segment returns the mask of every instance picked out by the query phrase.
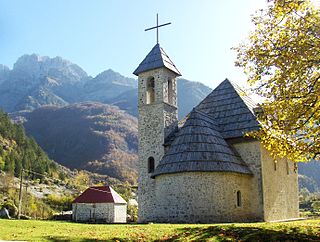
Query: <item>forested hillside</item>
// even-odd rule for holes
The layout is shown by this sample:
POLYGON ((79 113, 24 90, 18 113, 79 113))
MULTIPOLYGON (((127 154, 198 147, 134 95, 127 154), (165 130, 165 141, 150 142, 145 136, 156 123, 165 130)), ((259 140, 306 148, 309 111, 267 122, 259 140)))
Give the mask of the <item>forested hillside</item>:
POLYGON ((26 121, 24 125, 28 133, 34 137, 42 148, 46 151, 50 158, 71 169, 83 169, 112 177, 124 181, 135 183, 137 178, 137 166, 138 126, 137 119, 114 106, 92 102, 87 102, 70 105, 63 107, 42 107, 30 113, 25 114, 26 121))
POLYGON ((38 145, 35 140, 26 136, 24 129, 21 125, 13 124, 12 123, 9 118, 8 115, 1 111, 0 112, 0 170, 7 171, 5 172, 14 173, 17 177, 20 173, 22 168, 40 173, 45 173, 52 174, 57 172, 57 165, 53 161, 49 159, 45 153, 38 145))

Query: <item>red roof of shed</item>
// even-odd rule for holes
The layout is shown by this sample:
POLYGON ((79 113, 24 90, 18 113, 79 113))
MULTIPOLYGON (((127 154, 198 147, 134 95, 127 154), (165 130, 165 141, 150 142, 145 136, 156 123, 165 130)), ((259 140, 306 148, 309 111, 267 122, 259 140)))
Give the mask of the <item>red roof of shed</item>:
POLYGON ((126 204, 126 201, 116 192, 109 186, 94 186, 96 187, 91 187, 87 189, 79 196, 72 202, 74 203, 111 203, 122 204, 126 204))

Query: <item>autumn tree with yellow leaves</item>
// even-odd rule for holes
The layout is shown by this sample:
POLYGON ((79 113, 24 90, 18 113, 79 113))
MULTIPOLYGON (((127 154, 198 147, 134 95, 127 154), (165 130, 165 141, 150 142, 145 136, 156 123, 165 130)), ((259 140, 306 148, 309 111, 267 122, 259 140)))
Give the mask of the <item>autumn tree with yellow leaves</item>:
POLYGON ((236 48, 237 54, 236 65, 243 68, 248 77, 248 81, 252 86, 253 92, 262 96, 265 100, 261 107, 258 117, 262 127, 260 131, 250 134, 259 139, 275 158, 287 157, 295 161, 306 161, 312 159, 320 159, 320 9, 308 0, 269 0, 267 8, 257 11, 252 18, 255 28, 247 40, 236 48))

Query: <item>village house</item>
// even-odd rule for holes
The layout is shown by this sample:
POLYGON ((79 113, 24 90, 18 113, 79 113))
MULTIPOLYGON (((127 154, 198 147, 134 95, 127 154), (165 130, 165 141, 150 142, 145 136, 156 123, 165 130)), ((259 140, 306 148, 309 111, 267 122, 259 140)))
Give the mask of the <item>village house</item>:
POLYGON ((95 186, 87 189, 79 196, 73 201, 72 206, 72 218, 74 221, 89 222, 94 222, 117 223, 126 223, 127 213, 127 204, 125 200, 116 192, 109 186, 95 186))

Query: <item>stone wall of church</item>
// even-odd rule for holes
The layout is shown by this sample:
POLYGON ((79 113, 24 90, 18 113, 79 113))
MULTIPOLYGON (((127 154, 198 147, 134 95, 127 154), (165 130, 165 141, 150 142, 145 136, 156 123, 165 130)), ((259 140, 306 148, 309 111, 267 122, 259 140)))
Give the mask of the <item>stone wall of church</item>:
POLYGON ((256 213, 260 215, 258 219, 263 220, 264 217, 263 212, 263 198, 262 177, 261 162, 261 158, 260 141, 246 141, 242 140, 241 142, 233 143, 232 145, 236 150, 241 157, 244 162, 248 165, 250 170, 252 171, 254 175, 252 179, 252 185, 253 193, 257 195, 254 197, 252 202, 254 205, 253 207, 256 213))
POLYGON ((297 170, 296 170, 293 162, 288 161, 285 159, 278 160, 275 165, 275 160, 270 155, 268 151, 258 141, 234 143, 233 146, 241 156, 244 161, 249 165, 249 167, 254 174, 253 182, 254 188, 258 195, 256 199, 258 211, 261 211, 262 216, 262 220, 269 221, 290 219, 299 217, 298 210, 298 181, 297 170))
POLYGON ((298 182, 298 172, 295 167, 294 163, 286 159, 275 160, 271 157, 269 152, 261 145, 262 170, 263 184, 263 192, 264 206, 264 217, 265 221, 286 220, 286 219, 299 218, 298 182))
POLYGON ((177 125, 177 109, 174 104, 176 104, 176 93, 175 74, 172 72, 164 68, 160 68, 142 73, 139 76, 138 100, 139 116, 139 147, 138 151, 139 157, 139 163, 138 168, 139 172, 138 185, 138 213, 139 222, 146 222, 151 221, 154 216, 156 204, 155 191, 155 180, 150 178, 151 174, 148 171, 148 158, 153 156, 156 167, 164 154, 164 142, 165 136, 173 130, 177 125), (154 78, 155 101, 153 103, 147 104, 146 100, 147 86, 147 82, 150 78, 154 78), (171 98, 173 104, 169 104, 164 101, 169 100, 168 96, 168 79, 173 82, 172 87, 173 95, 171 98))
POLYGON ((256 195, 253 191, 253 177, 248 175, 228 172, 187 172, 185 173, 169 174, 157 176, 155 180, 156 184, 155 196, 157 201, 156 212, 151 220, 158 222, 185 223, 198 223, 227 222, 232 222, 259 221, 261 215, 257 212, 255 203, 256 195), (237 195, 239 190, 241 194, 241 201, 239 206, 237 195))

